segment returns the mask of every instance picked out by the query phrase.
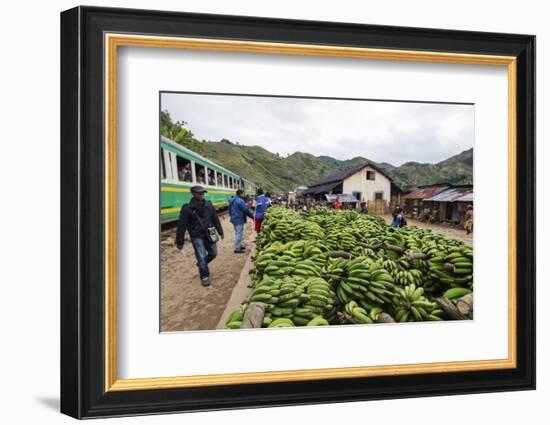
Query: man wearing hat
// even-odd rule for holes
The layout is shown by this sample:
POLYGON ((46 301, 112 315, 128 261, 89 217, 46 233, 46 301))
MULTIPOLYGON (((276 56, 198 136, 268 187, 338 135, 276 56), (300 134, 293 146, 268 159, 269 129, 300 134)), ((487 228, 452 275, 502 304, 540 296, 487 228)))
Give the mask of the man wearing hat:
POLYGON ((201 186, 193 186, 191 189, 192 198, 188 204, 184 204, 181 209, 179 219, 176 236, 176 242, 177 248, 181 250, 184 244, 184 236, 186 231, 188 231, 191 239, 199 271, 200 281, 203 286, 209 286, 209 271, 208 264, 217 256, 216 231, 222 239, 224 238, 223 229, 217 215, 214 207, 210 201, 204 199, 204 195, 207 191, 201 186))

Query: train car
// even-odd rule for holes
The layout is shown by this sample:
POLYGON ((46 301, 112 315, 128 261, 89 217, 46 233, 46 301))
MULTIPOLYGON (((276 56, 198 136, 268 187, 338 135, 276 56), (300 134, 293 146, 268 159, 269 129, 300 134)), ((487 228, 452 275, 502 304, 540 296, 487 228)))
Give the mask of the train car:
POLYGON ((244 191, 245 195, 251 196, 255 196, 257 187, 254 183, 250 181, 243 178, 241 178, 241 187, 244 191))
MULTIPOLYGON (((166 223, 177 220, 182 205, 189 202, 191 197, 190 188, 195 185, 200 185, 208 189, 205 198, 211 201, 217 210, 228 207, 230 198, 234 195, 237 189, 244 188, 243 180, 238 174, 234 173, 185 147, 176 143, 161 135, 160 149, 161 199, 161 223, 166 223)), ((247 182, 253 187, 253 183, 247 182)))

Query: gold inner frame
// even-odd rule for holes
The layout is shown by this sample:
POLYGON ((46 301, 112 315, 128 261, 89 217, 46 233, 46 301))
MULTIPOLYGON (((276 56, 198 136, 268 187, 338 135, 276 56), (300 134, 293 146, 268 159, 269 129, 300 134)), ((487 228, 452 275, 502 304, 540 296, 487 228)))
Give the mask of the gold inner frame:
POLYGON ((105 38, 105 204, 105 378, 105 391, 122 391, 278 382, 416 374, 421 373, 439 373, 504 369, 515 368, 517 364, 516 341, 517 335, 516 310, 517 306, 516 293, 516 145, 517 141, 516 126, 516 58, 512 56, 502 56, 348 47, 225 40, 149 36, 106 33, 105 38), (126 379, 117 379, 116 366, 117 357, 116 320, 116 164, 116 149, 117 49, 121 46, 240 52, 271 54, 333 57, 420 62, 502 66, 507 67, 508 77, 508 298, 508 357, 504 359, 352 367, 262 372, 126 379))

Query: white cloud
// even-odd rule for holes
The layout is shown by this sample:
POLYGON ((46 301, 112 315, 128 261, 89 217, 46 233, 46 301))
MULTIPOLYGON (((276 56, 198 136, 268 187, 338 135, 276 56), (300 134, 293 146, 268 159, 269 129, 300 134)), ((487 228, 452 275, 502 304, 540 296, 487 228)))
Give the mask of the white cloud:
POLYGON ((424 103, 314 99, 169 93, 162 93, 161 108, 169 111, 173 119, 185 121, 198 139, 218 141, 224 138, 245 145, 259 145, 270 151, 285 155, 300 151, 318 155, 327 155, 343 160, 361 156, 379 162, 386 162, 397 165, 410 161, 435 163, 472 147, 474 143, 474 106, 424 103))

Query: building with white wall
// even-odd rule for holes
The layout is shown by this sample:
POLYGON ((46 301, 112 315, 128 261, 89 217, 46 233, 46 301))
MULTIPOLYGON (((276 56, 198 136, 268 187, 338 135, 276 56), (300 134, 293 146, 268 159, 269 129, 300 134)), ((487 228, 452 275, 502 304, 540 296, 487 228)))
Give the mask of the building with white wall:
POLYGON ((359 202, 380 201, 384 201, 387 206, 391 198, 392 186, 392 179, 377 167, 369 163, 364 163, 357 166, 336 172, 330 175, 325 177, 311 185, 303 194, 314 197, 321 200, 325 194, 352 194, 359 202))

